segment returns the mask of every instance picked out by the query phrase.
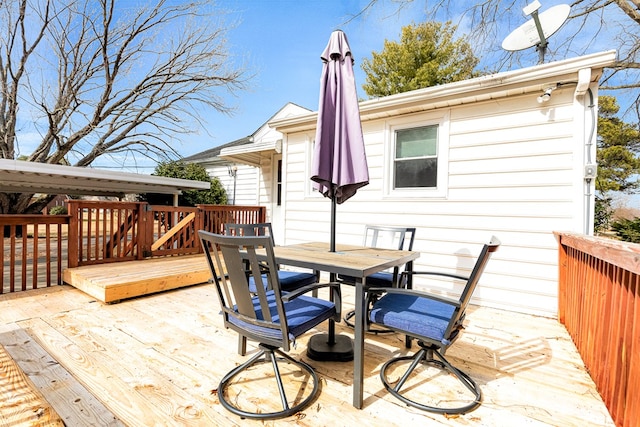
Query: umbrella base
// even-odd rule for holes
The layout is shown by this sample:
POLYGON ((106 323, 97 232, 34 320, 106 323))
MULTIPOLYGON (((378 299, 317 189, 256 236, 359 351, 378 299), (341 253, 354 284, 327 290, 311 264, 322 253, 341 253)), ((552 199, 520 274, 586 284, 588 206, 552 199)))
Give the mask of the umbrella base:
POLYGON ((307 347, 307 356, 313 360, 322 361, 342 361, 340 362, 352 361, 354 357, 353 346, 353 342, 348 336, 340 335, 335 335, 335 343, 329 344, 329 334, 316 334, 310 338, 307 347))

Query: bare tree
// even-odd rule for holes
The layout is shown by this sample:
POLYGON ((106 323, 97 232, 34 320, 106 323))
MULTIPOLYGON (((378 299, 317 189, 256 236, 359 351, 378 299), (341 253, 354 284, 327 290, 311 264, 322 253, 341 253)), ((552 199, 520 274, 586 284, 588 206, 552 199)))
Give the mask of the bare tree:
MULTIPOLYGON (((636 117, 640 116, 640 0, 575 0, 570 4, 571 11, 565 27, 570 29, 569 36, 563 28, 563 37, 551 38, 546 60, 556 60, 605 49, 616 49, 618 53, 618 60, 612 67, 607 69, 601 81, 601 89, 615 91, 610 93, 615 96, 623 95, 630 100, 630 108, 635 108, 636 117)), ((534 0, 480 0, 465 2, 454 0, 423 0, 426 20, 446 21, 451 20, 466 32, 474 48, 474 54, 483 59, 482 63, 491 65, 487 72, 501 71, 530 64, 530 60, 539 58, 531 50, 515 52, 508 52, 501 49, 501 41, 509 32, 525 22, 523 7, 534 0)), ((372 0, 355 16, 360 16, 386 0, 372 0)), ((415 0, 387 0, 397 4, 398 10, 415 0)))
MULTIPOLYGON (((66 163, 87 167, 98 158, 105 156, 133 159, 139 155, 157 159, 169 159, 177 154, 173 143, 177 136, 197 131, 203 124, 202 111, 228 113, 232 110, 223 100, 222 94, 244 89, 246 73, 231 61, 225 47, 225 27, 209 1, 155 1, 146 6, 131 6, 134 2, 118 2, 114 0, 0 0, 0 158, 13 159, 19 156, 29 161, 45 163, 66 163), (38 135, 37 143, 25 154, 19 149, 26 144, 20 138, 28 127, 38 135)), ((45 198, 34 201, 31 194, 0 194, 0 213, 36 213, 49 201, 45 198)))

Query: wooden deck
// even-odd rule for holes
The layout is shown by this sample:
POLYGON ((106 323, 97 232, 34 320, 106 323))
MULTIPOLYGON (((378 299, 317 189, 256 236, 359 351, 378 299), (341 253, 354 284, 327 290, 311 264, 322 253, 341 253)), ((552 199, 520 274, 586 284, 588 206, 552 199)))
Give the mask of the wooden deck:
MULTIPOLYGON (((391 355, 403 351, 403 337, 367 335, 365 354, 365 407, 360 411, 351 406, 352 363, 317 362, 306 359, 304 338, 291 353, 313 365, 321 378, 322 393, 316 403, 297 416, 275 422, 263 422, 242 420, 226 411, 219 403, 215 391, 222 375, 246 359, 236 354, 237 336, 222 328, 218 306, 212 285, 205 284, 124 300, 118 304, 103 304, 93 297, 67 285, 0 296, 0 343, 11 358, 3 359, 0 374, 0 401, 13 404, 0 404, 0 425, 32 425, 33 413, 43 413, 47 406, 31 396, 40 394, 52 408, 50 424, 44 421, 36 425, 56 425, 56 413, 68 426, 217 425, 271 425, 404 426, 408 425, 477 426, 517 425, 554 426, 613 426, 612 421, 567 333, 558 321, 485 308, 472 307, 468 315, 468 328, 448 353, 450 359, 480 383, 484 394, 483 404, 475 411, 456 417, 424 413, 407 407, 388 395, 379 381, 379 368, 391 355), (26 376, 4 368, 12 359, 26 376), (27 387, 34 393, 23 393, 19 389, 27 387)), ((424 390, 447 387, 438 385, 446 377, 424 384, 424 390)), ((345 302, 353 298, 352 288, 344 287, 345 302)), ((338 325, 338 333, 350 334, 350 330, 338 325)))
POLYGON ((174 257, 163 257, 134 261, 100 264, 63 269, 63 282, 83 291, 102 302, 111 303, 126 299, 207 282, 211 275, 204 256, 201 254, 197 255, 174 257))

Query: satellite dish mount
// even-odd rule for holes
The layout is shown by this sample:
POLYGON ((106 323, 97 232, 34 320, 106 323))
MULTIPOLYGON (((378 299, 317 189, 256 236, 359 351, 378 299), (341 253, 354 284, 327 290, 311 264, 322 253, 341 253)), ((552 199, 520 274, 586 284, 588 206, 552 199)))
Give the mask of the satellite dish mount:
POLYGON ((542 5, 537 1, 526 6, 523 10, 526 16, 532 15, 531 16, 535 24, 536 29, 540 40, 536 46, 539 53, 539 63, 544 63, 544 57, 548 43, 540 22, 538 10, 542 5))
POLYGON ((557 5, 548 9, 539 15, 538 11, 541 6, 540 1, 536 0, 522 9, 524 14, 533 18, 519 27, 507 36, 503 41, 502 46, 504 50, 515 51, 522 50, 534 46, 539 53, 539 63, 543 63, 545 54, 548 44, 548 38, 558 30, 565 23, 570 11, 570 6, 565 4, 557 5))

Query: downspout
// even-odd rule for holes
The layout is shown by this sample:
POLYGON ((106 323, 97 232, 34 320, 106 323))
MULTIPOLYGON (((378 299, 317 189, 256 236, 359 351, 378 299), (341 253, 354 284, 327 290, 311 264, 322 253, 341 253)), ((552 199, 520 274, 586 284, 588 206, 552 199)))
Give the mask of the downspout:
POLYGON ((597 119, 595 108, 593 92, 589 87, 591 76, 591 69, 580 69, 578 75, 578 83, 575 92, 575 97, 584 96, 587 92, 589 96, 589 102, 588 107, 590 111, 591 121, 591 128, 588 136, 585 142, 585 148, 586 154, 584 168, 584 182, 585 188, 584 195, 585 199, 584 208, 584 235, 591 235, 592 231, 590 226, 591 220, 591 200, 593 195, 591 192, 591 185, 597 174, 597 166, 592 157, 593 139, 596 131, 597 119))

